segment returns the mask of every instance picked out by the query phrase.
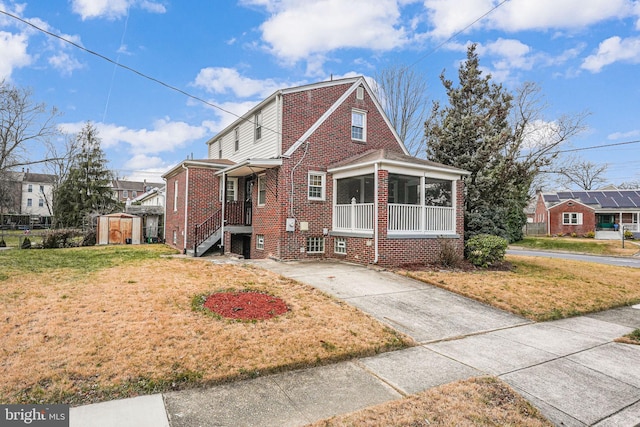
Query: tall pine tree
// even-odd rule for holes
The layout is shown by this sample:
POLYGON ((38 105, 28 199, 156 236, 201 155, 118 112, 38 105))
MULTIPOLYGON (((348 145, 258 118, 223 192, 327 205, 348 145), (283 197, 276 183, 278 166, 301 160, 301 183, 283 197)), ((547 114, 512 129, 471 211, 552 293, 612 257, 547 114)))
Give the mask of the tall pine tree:
POLYGON ((54 197, 54 211, 56 227, 84 227, 91 226, 93 217, 102 214, 111 213, 119 208, 118 202, 114 199, 111 187, 112 172, 107 168, 106 157, 100 146, 101 141, 96 128, 88 121, 76 137, 80 149, 73 160, 73 164, 66 179, 60 185, 54 197))
POLYGON ((459 69, 459 85, 455 87, 453 82, 440 75, 448 97, 449 105, 443 107, 435 101, 430 117, 425 126, 427 145, 427 157, 431 160, 467 170, 471 173, 465 180, 465 239, 484 233, 501 236, 511 241, 519 240, 522 235, 522 227, 526 221, 524 209, 527 203, 527 191, 532 180, 526 166, 518 162, 518 150, 514 150, 514 134, 509 122, 513 98, 502 86, 491 82, 491 75, 482 75, 475 45, 470 45, 467 52, 467 59, 459 69))

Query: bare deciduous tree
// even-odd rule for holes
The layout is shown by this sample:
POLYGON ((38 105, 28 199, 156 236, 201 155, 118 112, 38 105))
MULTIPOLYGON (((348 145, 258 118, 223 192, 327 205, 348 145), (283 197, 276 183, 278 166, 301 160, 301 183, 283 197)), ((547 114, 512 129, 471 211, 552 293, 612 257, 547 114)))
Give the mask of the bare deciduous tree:
POLYGON ((0 173, 20 167, 46 162, 48 160, 29 158, 30 150, 49 143, 50 139, 59 133, 54 120, 60 115, 55 108, 47 109, 44 103, 37 103, 32 100, 32 92, 28 89, 19 88, 1 80, 0 85, 0 173))
POLYGON ((559 180, 566 188, 577 187, 583 190, 593 190, 607 182, 604 175, 608 167, 608 164, 598 164, 581 159, 572 159, 560 167, 557 172, 560 176, 559 180))
POLYGON ((411 155, 424 157, 425 149, 424 124, 427 114, 428 99, 426 78, 411 68, 400 66, 392 66, 381 70, 375 74, 374 79, 373 89, 384 108, 386 113, 395 129, 411 155))

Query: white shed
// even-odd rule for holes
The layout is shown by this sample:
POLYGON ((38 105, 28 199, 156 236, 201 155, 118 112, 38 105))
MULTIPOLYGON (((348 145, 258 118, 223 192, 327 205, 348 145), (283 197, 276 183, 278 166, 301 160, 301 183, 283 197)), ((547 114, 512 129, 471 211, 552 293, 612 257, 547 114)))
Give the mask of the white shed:
POLYGON ((98 218, 98 224, 96 240, 98 244, 102 245, 113 244, 140 244, 142 237, 142 218, 137 216, 125 213, 113 213, 115 214, 103 215, 98 218))

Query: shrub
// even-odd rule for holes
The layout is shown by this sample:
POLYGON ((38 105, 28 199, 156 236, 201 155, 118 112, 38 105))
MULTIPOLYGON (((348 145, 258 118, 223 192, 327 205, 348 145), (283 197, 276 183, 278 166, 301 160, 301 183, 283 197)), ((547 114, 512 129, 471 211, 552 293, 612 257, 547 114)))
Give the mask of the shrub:
POLYGON ((628 230, 625 230, 624 233, 624 238, 627 239, 633 239, 633 237, 634 237, 632 232, 628 230))
POLYGON ((462 258, 457 246, 456 240, 452 239, 439 238, 439 243, 440 251, 438 257, 438 263, 444 267, 454 268, 460 265, 462 258))
POLYGON ((48 230, 43 237, 42 247, 47 249, 75 247, 78 246, 77 238, 82 235, 82 231, 77 229, 57 229, 53 230, 48 230))
POLYGON ((467 258, 473 265, 485 268, 503 260, 505 255, 508 243, 506 239, 494 235, 480 234, 469 239, 466 244, 466 252, 467 258))
POLYGON ((571 236, 572 238, 576 238, 577 237, 577 233, 573 232, 572 231, 571 236))
POLYGON ((584 234, 585 239, 586 238, 595 238, 595 233, 594 231, 590 231, 584 234))

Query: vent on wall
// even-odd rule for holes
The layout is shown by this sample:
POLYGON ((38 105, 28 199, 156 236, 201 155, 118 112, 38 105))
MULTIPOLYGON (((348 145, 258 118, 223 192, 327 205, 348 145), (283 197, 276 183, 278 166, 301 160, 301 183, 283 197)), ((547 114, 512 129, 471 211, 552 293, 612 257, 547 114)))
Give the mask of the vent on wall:
POLYGON ((361 86, 360 85, 357 89, 356 94, 356 98, 359 100, 363 100, 364 98, 364 88, 361 86))

